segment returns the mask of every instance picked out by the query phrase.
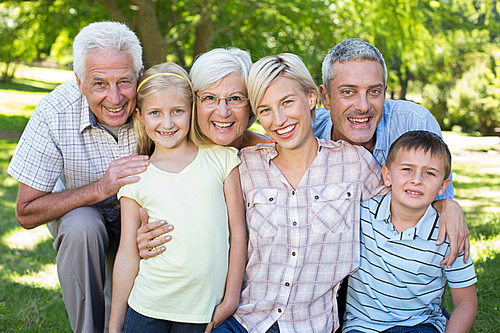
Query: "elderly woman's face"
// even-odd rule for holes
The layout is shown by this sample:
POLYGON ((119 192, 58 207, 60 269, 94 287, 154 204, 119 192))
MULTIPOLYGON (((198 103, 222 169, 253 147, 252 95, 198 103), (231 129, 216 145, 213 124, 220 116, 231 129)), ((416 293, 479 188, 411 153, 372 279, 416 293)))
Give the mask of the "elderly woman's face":
MULTIPOLYGON (((220 145, 229 145, 240 138, 247 127, 250 115, 250 106, 248 102, 246 106, 235 108, 228 107, 225 100, 221 99, 218 106, 212 107, 203 106, 198 98, 197 103, 198 123, 203 133, 214 143, 220 145)), ((230 74, 222 79, 219 85, 202 90, 197 91, 196 95, 201 98, 209 96, 213 96, 213 98, 226 98, 234 96, 241 96, 248 97, 247 91, 244 81, 240 76, 230 74)))

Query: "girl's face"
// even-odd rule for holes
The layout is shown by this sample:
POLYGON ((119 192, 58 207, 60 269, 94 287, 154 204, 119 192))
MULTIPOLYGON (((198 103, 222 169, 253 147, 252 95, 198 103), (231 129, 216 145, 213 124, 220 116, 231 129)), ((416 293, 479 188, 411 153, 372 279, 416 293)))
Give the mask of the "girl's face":
POLYGON ((279 148, 288 149, 296 149, 301 147, 309 140, 314 139, 311 123, 311 109, 315 107, 316 103, 316 97, 314 93, 306 94, 295 81, 285 77, 280 77, 268 87, 262 99, 257 108, 257 115, 261 124, 270 137, 277 142, 279 148))
POLYGON ((191 104, 179 95, 177 87, 173 86, 159 91, 144 100, 141 110, 136 110, 136 115, 144 126, 148 136, 155 144, 155 150, 178 148, 187 143, 187 136, 190 126, 191 104))
MULTIPOLYGON (((228 107, 225 100, 220 100, 219 105, 214 107, 208 107, 201 105, 201 101, 197 98, 197 120, 202 131, 213 143, 225 146, 230 145, 236 140, 240 139, 247 127, 251 110, 248 101, 245 107, 232 108, 228 107)), ((246 86, 243 80, 237 75, 230 74, 222 79, 217 86, 202 90, 197 91, 196 95, 201 98, 212 96, 216 99, 222 97, 226 98, 234 96, 239 96, 248 97, 246 86)))

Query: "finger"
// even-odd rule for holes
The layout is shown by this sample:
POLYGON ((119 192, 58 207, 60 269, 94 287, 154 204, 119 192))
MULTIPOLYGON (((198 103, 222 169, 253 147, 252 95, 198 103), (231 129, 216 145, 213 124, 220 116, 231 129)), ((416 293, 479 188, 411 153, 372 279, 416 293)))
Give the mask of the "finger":
POLYGON ((464 263, 467 263, 470 253, 470 243, 468 235, 465 241, 464 256, 464 263))
POLYGON ((214 323, 213 321, 209 323, 208 322, 206 329, 205 328, 205 333, 209 333, 211 332, 213 328, 214 323))
POLYGON ((441 245, 445 240, 446 234, 446 226, 443 222, 439 227, 439 230, 436 243, 437 246, 441 245))
POLYGON ((171 240, 173 238, 169 235, 167 235, 167 236, 151 240, 144 244, 150 249, 154 249, 158 247, 163 245, 171 240))
POLYGON ((145 259, 149 259, 157 256, 165 251, 166 249, 163 245, 162 247, 149 251, 144 249, 139 252, 141 258, 145 259))
POLYGON ((150 158, 146 155, 140 155, 136 153, 132 154, 132 155, 120 158, 113 161, 112 164, 116 165, 125 164, 132 162, 135 162, 146 161, 150 158))
POLYGON ((450 267, 458 256, 458 252, 456 246, 454 246, 450 241, 450 252, 446 258, 441 262, 441 266, 447 265, 446 266, 447 268, 451 268, 450 267))
MULTIPOLYGON (((140 206, 139 212, 140 210, 141 228, 146 226, 146 229, 148 226, 148 221, 149 217, 147 212, 145 208, 141 207, 140 206)), ((158 222, 163 222, 165 221, 157 221, 152 223, 151 224, 151 225, 156 224, 154 223, 158 224, 158 222)), ((150 230, 152 229, 148 229, 148 231, 150 230)), ((162 224, 160 223, 160 224, 158 226, 162 224)), ((153 226, 152 228, 154 228, 153 226)))

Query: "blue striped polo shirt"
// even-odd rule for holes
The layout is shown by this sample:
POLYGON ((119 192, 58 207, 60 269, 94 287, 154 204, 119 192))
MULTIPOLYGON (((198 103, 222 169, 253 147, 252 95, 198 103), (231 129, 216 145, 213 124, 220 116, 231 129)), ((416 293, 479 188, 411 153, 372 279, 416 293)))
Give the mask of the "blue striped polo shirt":
POLYGON ((391 222, 390 209, 391 193, 384 196, 377 196, 369 200, 361 202, 361 259, 359 269, 349 277, 345 319, 343 332, 354 330, 365 332, 380 332, 395 326, 413 326, 423 323, 433 324, 440 332, 444 332, 446 320, 441 311, 440 306, 446 280, 451 288, 462 288, 474 284, 477 280, 470 255, 466 264, 463 263, 463 251, 450 268, 441 267, 440 263, 450 252, 448 237, 440 247, 435 245, 439 229, 439 215, 430 204, 424 215, 415 226, 398 233, 391 222))

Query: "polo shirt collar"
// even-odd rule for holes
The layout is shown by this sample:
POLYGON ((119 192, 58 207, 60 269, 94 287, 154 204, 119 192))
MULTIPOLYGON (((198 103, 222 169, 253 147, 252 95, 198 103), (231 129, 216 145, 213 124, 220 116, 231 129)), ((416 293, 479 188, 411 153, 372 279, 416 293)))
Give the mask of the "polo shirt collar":
MULTIPOLYGON (((418 236, 420 238, 425 240, 429 240, 432 235, 432 233, 438 222, 439 215, 435 209, 430 204, 422 217, 413 228, 415 229, 414 236, 418 236)), ((390 193, 384 196, 379 204, 374 216, 375 220, 384 221, 385 223, 389 223, 391 216, 390 207, 391 197, 390 193)))

